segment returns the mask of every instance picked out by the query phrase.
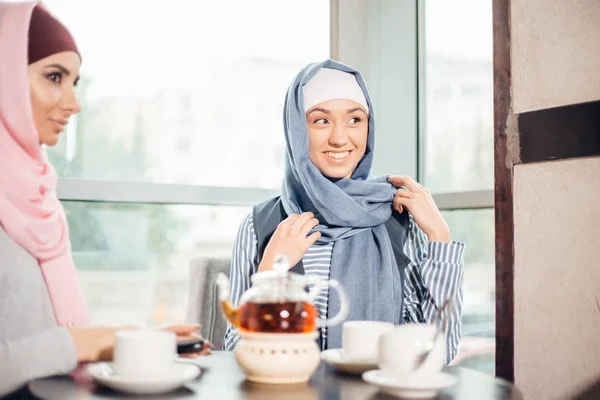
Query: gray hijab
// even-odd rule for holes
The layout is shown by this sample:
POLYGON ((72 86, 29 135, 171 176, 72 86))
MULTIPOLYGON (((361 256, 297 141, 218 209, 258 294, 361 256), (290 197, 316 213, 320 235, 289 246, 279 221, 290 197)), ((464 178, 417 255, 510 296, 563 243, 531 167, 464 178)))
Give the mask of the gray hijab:
MULTIPOLYGON (((392 216, 392 202, 396 190, 385 177, 369 178, 374 148, 374 118, 373 107, 364 82, 359 72, 332 59, 321 63, 310 64, 298 74, 288 89, 284 110, 284 125, 286 144, 285 178, 282 187, 282 202, 287 215, 311 211, 321 223, 316 228, 322 235, 318 242, 324 243, 335 242, 331 261, 330 278, 339 281, 349 294, 350 302, 349 320, 373 320, 400 323, 402 283, 390 240, 384 224, 392 216), (322 68, 332 68, 353 74, 365 95, 370 111, 367 147, 365 154, 350 179, 333 180, 324 176, 308 158, 309 143, 304 109, 303 87, 322 68)), ((328 329, 328 348, 341 348, 341 326, 335 326, 328 329)), ((333 293, 329 298, 328 313, 331 317, 340 310, 340 298, 333 293)))

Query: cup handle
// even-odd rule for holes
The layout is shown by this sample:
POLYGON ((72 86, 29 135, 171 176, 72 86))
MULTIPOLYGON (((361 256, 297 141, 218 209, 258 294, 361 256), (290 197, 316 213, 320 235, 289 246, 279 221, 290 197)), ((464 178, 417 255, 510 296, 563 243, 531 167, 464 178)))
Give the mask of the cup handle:
POLYGON ((310 279, 309 282, 315 284, 309 295, 312 301, 313 301, 323 288, 328 286, 329 287, 336 290, 340 298, 340 310, 334 317, 327 319, 317 319, 317 327, 334 326, 343 322, 348 317, 348 299, 345 291, 342 285, 337 280, 324 280, 324 279, 315 277, 315 279, 310 279))

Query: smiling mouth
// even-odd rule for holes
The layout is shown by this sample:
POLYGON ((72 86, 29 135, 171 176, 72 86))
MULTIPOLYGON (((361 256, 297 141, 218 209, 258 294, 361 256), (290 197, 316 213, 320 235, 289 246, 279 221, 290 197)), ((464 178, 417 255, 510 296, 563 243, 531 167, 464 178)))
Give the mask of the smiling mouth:
POLYGON ((64 121, 50 120, 55 126, 59 132, 62 132, 64 129, 67 123, 68 122, 64 121))
POLYGON ((336 161, 342 161, 346 159, 352 151, 335 152, 329 151, 323 153, 329 158, 336 161))

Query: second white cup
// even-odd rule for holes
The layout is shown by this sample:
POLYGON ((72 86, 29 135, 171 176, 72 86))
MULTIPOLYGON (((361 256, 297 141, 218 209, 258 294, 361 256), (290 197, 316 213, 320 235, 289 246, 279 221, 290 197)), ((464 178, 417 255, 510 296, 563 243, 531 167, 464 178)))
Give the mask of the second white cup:
POLYGON ((379 337, 384 333, 391 330, 395 327, 392 323, 375 321, 348 321, 343 324, 342 331, 342 354, 345 359, 352 360, 373 361, 377 360, 379 337))
POLYGON ((423 364, 415 370, 415 362, 418 355, 422 352, 427 341, 432 339, 435 332, 435 326, 431 324, 405 324, 397 327, 381 336, 379 340, 378 359, 377 357, 378 364, 383 373, 401 380, 407 380, 434 375, 442 370, 445 364, 446 356, 445 336, 443 333, 439 335, 429 355, 423 364))

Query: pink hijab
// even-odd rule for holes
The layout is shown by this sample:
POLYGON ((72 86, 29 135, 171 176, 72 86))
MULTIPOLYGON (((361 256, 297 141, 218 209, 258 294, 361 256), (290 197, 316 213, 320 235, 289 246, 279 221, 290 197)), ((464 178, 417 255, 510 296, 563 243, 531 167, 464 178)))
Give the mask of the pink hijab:
POLYGON ((48 289, 57 323, 62 326, 84 325, 89 323, 88 313, 81 292, 71 252, 68 227, 64 211, 56 195, 57 177, 54 168, 48 161, 44 150, 40 146, 38 133, 34 124, 27 71, 28 59, 28 32, 32 11, 37 2, 15 3, 5 3, 0 1, 0 87, 0 224, 13 240, 37 259, 48 289))

